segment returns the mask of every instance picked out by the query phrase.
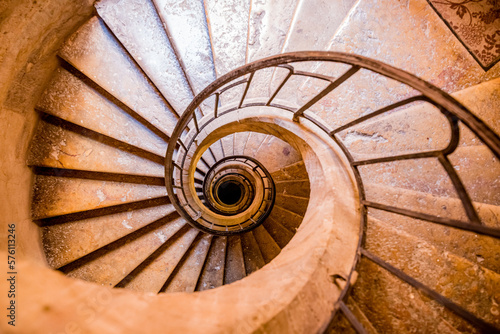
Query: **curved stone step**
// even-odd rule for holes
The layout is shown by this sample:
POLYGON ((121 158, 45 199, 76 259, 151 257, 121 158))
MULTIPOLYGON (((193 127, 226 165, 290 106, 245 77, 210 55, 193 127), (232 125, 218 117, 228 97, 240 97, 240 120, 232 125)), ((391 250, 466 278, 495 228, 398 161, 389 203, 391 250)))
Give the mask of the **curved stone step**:
POLYGON ((262 256, 266 264, 270 262, 281 252, 281 248, 279 246, 276 242, 268 232, 264 226, 260 225, 252 231, 254 237, 259 247, 262 256))
POLYGON ((241 235, 241 240, 244 258, 245 267, 246 275, 249 275, 254 272, 261 268, 266 264, 258 244, 252 232, 251 231, 241 235))
POLYGON ((214 0, 206 0, 204 1, 210 36, 217 78, 240 66, 246 64, 246 47, 248 35, 248 24, 250 5, 250 0, 239 1, 229 0, 222 2, 214 0), (230 12, 232 15, 225 15, 230 12))
POLYGON ((166 134, 171 135, 177 121, 177 116, 159 92, 154 88, 138 66, 128 55, 111 33, 98 18, 94 17, 81 27, 65 44, 60 52, 61 57, 83 73, 97 84, 135 111, 166 134))
POLYGON ((178 114, 182 113, 192 100, 193 95, 177 57, 152 1, 134 0, 124 0, 118 1, 103 0, 96 4, 97 12, 135 60, 141 67, 178 114))
POLYGON ((153 133, 139 121, 111 102, 104 96, 64 69, 60 68, 54 76, 37 105, 38 109, 62 119, 118 140, 154 153, 164 157, 167 147, 167 142, 153 133))
POLYGON ((164 291, 168 293, 177 292, 194 292, 196 288, 200 275, 208 254, 213 236, 208 234, 199 234, 197 240, 195 240, 181 262, 176 268, 164 291))
POLYGON ((178 53, 180 60, 184 65, 185 72, 196 95, 197 94, 216 79, 215 69, 212 52, 212 48, 204 5, 202 1, 193 0, 185 1, 180 8, 176 0, 153 0, 156 6, 160 16, 168 30, 171 41, 178 53))
POLYGON ((150 207, 92 218, 48 226, 42 227, 42 235, 43 245, 47 261, 51 267, 58 268, 76 260, 129 234, 165 216, 172 214, 175 210, 171 204, 150 207))
POLYGON ((168 218, 163 218, 136 231, 115 242, 108 245, 60 269, 69 276, 82 279, 112 287, 118 283, 138 266, 171 237, 186 223, 182 220, 168 218))
MULTIPOLYGON (((459 198, 450 178, 436 158, 426 158, 424 159, 404 160, 400 161, 379 163, 368 165, 359 166, 360 174, 364 180, 370 180, 370 183, 383 184, 389 186, 430 193, 437 196, 459 198)), ((494 205, 500 205, 500 163, 486 146, 474 146, 472 147, 459 147, 448 157, 451 163, 473 201, 494 205), (479 178, 476 172, 478 169, 482 171, 479 178)))
POLYGON ((416 289, 401 280, 376 264, 365 258, 362 258, 358 267, 359 277, 352 291, 352 297, 373 326, 380 333, 405 333, 418 332, 424 329, 428 332, 457 334, 457 332, 478 333, 471 325, 442 306, 431 300, 416 289))
POLYGON ((113 206, 161 196, 166 196, 166 190, 164 186, 153 186, 149 185, 108 181, 53 176, 37 175, 34 182, 34 188, 32 210, 33 219, 41 219, 63 215, 113 206))
POLYGON ((279 222, 272 219, 272 218, 268 217, 263 223, 263 225, 267 231, 272 237, 279 246, 280 248, 284 248, 292 238, 294 233, 285 227, 279 222))
POLYGON ((75 127, 54 118, 42 117, 35 132, 29 151, 27 161, 28 165, 61 168, 123 174, 131 174, 160 177, 164 177, 164 167, 154 155, 154 162, 150 159, 151 154, 129 146, 123 143, 110 141, 96 133, 83 132, 81 127, 75 127))
POLYGON ((498 304, 493 300, 496 293, 500 288, 500 275, 477 264, 448 252, 443 252, 434 246, 412 235, 397 229, 375 218, 370 218, 367 225, 366 244, 365 248, 372 253, 446 297, 475 315, 500 328, 500 320, 498 316, 498 304))
POLYGON ((245 277, 246 275, 241 239, 239 235, 227 237, 227 243, 226 256, 224 276, 224 284, 230 284, 245 277))
POLYGON ((202 291, 211 289, 216 288, 224 284, 224 279, 225 265, 227 242, 227 237, 215 236, 212 241, 210 249, 197 285, 196 291, 202 291))
POLYGON ((183 258, 184 254, 188 251, 199 232, 186 224, 174 235, 170 238, 160 247, 140 264, 126 277, 116 286, 139 291, 157 293, 161 292, 170 277, 183 258))

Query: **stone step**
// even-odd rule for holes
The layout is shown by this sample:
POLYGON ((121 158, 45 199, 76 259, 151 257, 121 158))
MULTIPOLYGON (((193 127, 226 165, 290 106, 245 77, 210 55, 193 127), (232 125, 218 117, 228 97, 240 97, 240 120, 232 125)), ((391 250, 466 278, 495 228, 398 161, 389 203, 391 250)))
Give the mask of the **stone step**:
POLYGON ((279 222, 274 220, 269 216, 263 223, 263 225, 268 233, 269 233, 281 249, 283 249, 293 237, 294 233, 288 229, 279 222))
POLYGON ((263 258, 266 264, 270 262, 280 253, 281 249, 277 243, 262 225, 260 225, 252 231, 254 237, 258 245, 263 258))
POLYGON ((254 154, 254 157, 263 164, 270 173, 272 173, 284 167, 295 163, 302 160, 300 153, 295 150, 290 144, 272 135, 268 135, 259 147, 254 154))
POLYGON ((36 175, 34 180, 32 212, 33 219, 41 219, 103 208, 159 197, 166 196, 166 190, 164 186, 156 186, 141 184, 87 179, 83 179, 71 177, 36 175))
POLYGON ((279 207, 283 210, 289 211, 296 214, 300 216, 304 216, 307 210, 309 199, 307 198, 298 197, 286 195, 277 194, 275 200, 275 207, 279 207))
MULTIPOLYGON (((328 50, 358 54, 384 62, 409 72, 425 80, 450 93, 472 86, 499 76, 500 67, 495 67, 486 73, 467 51, 453 33, 442 21, 426 0, 420 0, 409 3, 393 2, 386 0, 375 4, 370 1, 361 0, 354 6, 334 37, 328 50), (377 20, 366 20, 371 17, 385 18, 377 20), (400 29, 387 29, 387 26, 400 27, 400 29), (424 45, 419 41, 427 41, 424 45)), ((364 115, 416 94, 410 87, 366 70, 361 70, 341 86, 322 99, 311 108, 311 112, 321 117, 333 128, 364 115)), ((330 64, 324 64, 313 70, 323 74, 336 76, 340 67, 330 64)), ((302 90, 302 94, 307 96, 306 100, 310 99, 318 90, 311 89, 310 85, 305 85, 302 90)))
POLYGON ((279 222, 286 228, 294 233, 299 227, 303 219, 303 215, 298 214, 290 210, 282 208, 282 207, 275 205, 269 216, 273 221, 279 222))
POLYGON ((213 236, 208 234, 199 234, 197 239, 193 244, 189 250, 184 256, 183 260, 176 269, 165 290, 166 293, 179 292, 194 292, 203 267, 209 251, 213 236))
POLYGON ((60 269, 70 277, 79 278, 88 281, 98 283, 106 286, 113 287, 120 282, 156 250, 183 227, 185 223, 183 219, 178 219, 171 221, 167 219, 161 219, 104 247, 60 269))
POLYGON ((256 153, 268 135, 258 132, 250 132, 244 149, 243 154, 247 156, 254 157, 256 153))
POLYGON ((69 123, 63 122, 53 117, 42 117, 38 125, 29 150, 27 162, 31 166, 39 166, 114 173, 121 174, 131 174, 160 177, 164 177, 164 166, 160 162, 160 157, 122 143, 110 140, 103 136, 96 133, 87 132, 81 127, 73 126, 69 123))
MULTIPOLYGON (((393 113, 380 115, 339 132, 338 136, 356 158, 379 157, 413 153, 430 150, 443 149, 448 143, 451 135, 450 126, 447 120, 438 109, 428 103, 421 103, 417 105, 410 105, 393 113)), ((495 115, 500 112, 500 98, 497 92, 500 88, 500 78, 498 78, 457 92, 451 95, 461 102, 496 131, 500 134, 500 124, 495 115)), ((461 123, 460 128, 460 146, 476 146, 481 144, 480 140, 461 123)))
POLYGON ((234 0, 228 0, 223 2, 214 0, 206 0, 204 1, 209 30, 216 73, 217 78, 246 63, 246 51, 248 32, 249 11, 251 6, 251 0, 238 1, 234 0))
POLYGON ((236 155, 234 153, 234 138, 235 138, 234 134, 231 134, 221 138, 220 142, 221 142, 225 157, 230 156, 236 155))
POLYGON ((171 204, 142 208, 136 210, 123 212, 92 218, 42 227, 42 239, 47 261, 52 268, 58 268, 76 260, 129 234, 163 217, 173 214, 175 210, 171 204))
POLYGON ((197 94, 216 79, 215 69, 213 61, 212 48, 204 6, 202 1, 191 0, 183 2, 183 6, 179 6, 177 0, 153 0, 154 3, 168 31, 171 38, 171 42, 178 54, 179 60, 183 63, 183 67, 194 91, 197 94))
POLYGON ((468 333, 480 333, 469 324, 461 318, 437 303, 432 301, 419 291, 363 256, 358 267, 359 275, 351 293, 352 297, 378 333, 417 333, 423 330, 430 333, 445 333, 456 334, 461 332, 468 333))
MULTIPOLYGON (((377 334, 379 333, 374 327, 355 301, 349 296, 345 304, 360 323, 368 334, 377 334)), ((339 333, 348 333, 357 334, 356 330, 352 326, 347 319, 340 310, 338 310, 332 323, 332 325, 326 333, 332 333, 330 334, 339 333)))
MULTIPOLYGON (((424 192, 416 191, 403 188, 392 187, 384 184, 375 184, 369 183, 364 185, 367 200, 373 202, 432 215, 466 222, 468 221, 465 211, 461 202, 458 198, 450 197, 444 197, 424 192)), ((500 227, 500 206, 476 202, 473 205, 482 223, 487 226, 496 228, 500 227)))
POLYGON ((275 183, 278 183, 282 181, 300 181, 298 180, 304 181, 308 180, 308 174, 303 161, 300 161, 285 167, 271 174, 275 183))
POLYGON ((309 198, 310 194, 310 184, 309 180, 299 180, 297 181, 291 180, 289 181, 281 181, 275 182, 276 192, 283 195, 288 195, 305 198, 309 198))
POLYGON ((224 284, 230 284, 245 277, 246 275, 244 258, 243 257, 242 243, 239 235, 227 237, 227 244, 225 265, 224 278, 224 284))
POLYGON ((184 75, 184 71, 178 61, 177 56, 172 46, 154 5, 151 1, 135 0, 122 0, 118 2, 111 0, 103 0, 96 4, 96 8, 99 15, 159 90, 178 114, 182 113, 193 99, 193 93, 184 75))
POLYGON ((248 232, 241 235, 241 241, 243 252, 246 274, 249 275, 254 272, 261 268, 266 264, 258 244, 252 232, 248 232))
POLYGON ((244 151, 251 132, 246 131, 244 132, 238 132, 233 135, 235 135, 234 144, 234 151, 235 155, 244 155, 244 151))
MULTIPOLYGON (((426 159, 405 160, 372 164, 358 167, 363 180, 370 180, 370 183, 383 184, 394 187, 429 193, 438 196, 459 198, 450 179, 436 158, 424 158, 426 159)), ((500 205, 500 164, 498 160, 485 145, 474 147, 458 147, 449 159, 473 201, 494 205, 500 205), (482 170, 480 178, 477 174, 477 170, 482 170)))
POLYGON ((139 121, 95 90, 66 70, 59 68, 55 74, 37 105, 37 109, 86 128, 159 155, 164 157, 167 147, 167 142, 153 133, 139 121))
POLYGON ((195 228, 189 228, 187 224, 139 265, 126 277, 116 286, 137 291, 159 293, 164 287, 166 283, 185 254, 191 246, 196 237, 199 233, 195 228))
POLYGON ((60 56, 100 86, 163 132, 170 136, 177 121, 177 117, 168 103, 153 86, 133 59, 128 56, 126 52, 105 25, 99 18, 94 17, 81 27, 65 44, 60 51, 60 56))
POLYGON ((445 251, 444 252, 433 245, 375 218, 370 218, 367 225, 366 242, 365 248, 375 255, 436 291, 485 321, 500 328, 500 318, 498 318, 498 304, 491 298, 500 290, 500 275, 466 259, 445 251))
POLYGON ((227 237, 217 237, 217 236, 213 238, 210 249, 205 262, 204 267, 199 280, 196 290, 201 291, 212 289, 224 285, 224 278, 225 264, 227 241, 227 237))

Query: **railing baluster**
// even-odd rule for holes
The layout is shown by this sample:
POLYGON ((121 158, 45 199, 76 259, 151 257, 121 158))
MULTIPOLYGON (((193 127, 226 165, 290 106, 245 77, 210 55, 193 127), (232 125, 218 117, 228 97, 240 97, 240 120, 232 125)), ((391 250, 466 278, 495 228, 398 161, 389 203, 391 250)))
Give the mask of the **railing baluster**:
POLYGON ((364 327, 359 321, 348 307, 342 300, 339 304, 339 308, 342 312, 348 321, 356 331, 359 334, 368 334, 368 333, 364 327))
POLYGON ((252 80, 254 76, 255 72, 252 72, 250 75, 248 80, 243 94, 240 102, 238 106, 238 109, 242 107, 243 103, 248 91, 252 80))
POLYGON ((280 84, 270 98, 266 104, 266 106, 269 106, 279 92, 293 74, 293 67, 291 66, 280 66, 281 68, 285 68, 289 70, 289 72, 285 78, 280 84))
POLYGON ((304 112, 321 99, 339 86, 357 72, 358 72, 361 67, 354 65, 345 73, 339 78, 333 82, 324 89, 317 95, 308 102, 293 114, 293 121, 297 121, 298 119, 304 112))

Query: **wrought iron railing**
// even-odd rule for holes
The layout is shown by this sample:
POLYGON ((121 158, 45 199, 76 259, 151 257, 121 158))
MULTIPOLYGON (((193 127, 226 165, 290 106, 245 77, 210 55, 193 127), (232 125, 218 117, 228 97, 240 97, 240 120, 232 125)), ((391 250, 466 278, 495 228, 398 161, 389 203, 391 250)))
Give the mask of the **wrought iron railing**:
POLYGON ((272 107, 290 112, 290 118, 296 121, 307 119, 331 137, 341 148, 350 164, 357 183, 361 216, 358 250, 353 269, 345 281, 336 309, 342 312, 358 332, 364 332, 363 327, 348 308, 345 302, 351 288, 351 278, 362 256, 367 258, 470 322, 478 329, 493 332, 496 328, 407 274, 391 265, 364 248, 368 208, 372 208, 496 238, 500 238, 500 229, 482 222, 464 185, 449 158, 457 150, 463 130, 467 128, 489 149, 496 158, 500 160, 500 138, 487 125, 451 96, 429 83, 411 74, 383 63, 357 55, 333 52, 298 52, 273 56, 241 67, 219 78, 196 96, 179 121, 172 135, 166 158, 166 184, 169 195, 178 211, 196 227, 195 219, 186 210, 178 195, 183 188, 175 174, 186 170, 185 157, 200 133, 209 125, 223 115, 250 107, 272 107), (466 219, 457 219, 417 211, 413 209, 380 203, 367 199, 365 189, 366 181, 360 171, 361 167, 375 164, 417 160, 435 158, 445 171, 466 213, 466 219), (339 134, 377 116, 397 113, 416 103, 426 103, 436 108, 444 115, 449 126, 450 138, 445 148, 364 159, 358 159, 339 134), (377 110, 340 124, 328 124, 309 110, 362 70, 402 83, 416 92, 412 97, 407 95, 377 110), (306 102, 296 103, 276 102, 278 94, 290 88, 295 89, 295 95, 300 95, 299 88, 307 87, 307 80, 326 83, 320 91, 308 96, 306 102), (349 67, 341 74, 336 76, 322 73, 323 64, 342 64, 349 67), (247 100, 247 95, 254 84, 264 98, 247 100), (213 104, 211 111, 205 108, 203 116, 198 116, 195 111, 203 104, 213 104), (266 76, 269 81, 268 90, 258 88, 266 76), (297 77, 305 80, 300 86, 288 84, 297 77), (275 74, 279 71, 287 71, 283 77, 275 74), (308 64, 306 71, 298 70, 304 64, 308 64), (255 79, 256 75, 260 76, 259 83, 255 79))

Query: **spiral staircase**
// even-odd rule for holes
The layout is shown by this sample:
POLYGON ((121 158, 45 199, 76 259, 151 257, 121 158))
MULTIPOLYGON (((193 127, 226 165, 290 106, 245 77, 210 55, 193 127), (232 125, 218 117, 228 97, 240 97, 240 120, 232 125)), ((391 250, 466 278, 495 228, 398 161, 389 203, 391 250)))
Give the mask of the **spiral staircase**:
MULTIPOLYGON (((28 85, 20 85, 6 96, 4 105, 13 110, 32 100, 36 111, 18 131, 26 143, 13 146, 26 154, 5 168, 28 163, 27 175, 4 172, 17 182, 29 216, 18 227, 19 317, 16 329, 3 322, 0 327, 6 333, 179 333, 351 333, 459 333, 492 333, 500 331, 500 137, 500 65, 483 72, 424 0, 403 3, 363 1, 239 1, 103 0, 86 4, 35 3, 7 6, 5 23, 23 31, 17 20, 59 22, 60 35, 44 38, 51 61, 30 100, 28 85), (384 28, 385 21, 399 25, 398 34, 384 28), (415 45, 425 34, 429 43, 415 45)), ((9 222, 24 216, 9 199, 1 207, 9 222)), ((19 83, 41 74, 24 68, 19 83)), ((49 30, 52 23, 39 26, 49 30)))

